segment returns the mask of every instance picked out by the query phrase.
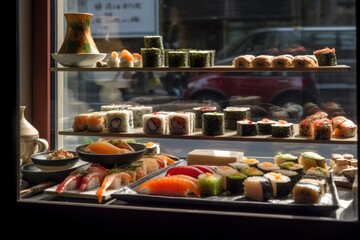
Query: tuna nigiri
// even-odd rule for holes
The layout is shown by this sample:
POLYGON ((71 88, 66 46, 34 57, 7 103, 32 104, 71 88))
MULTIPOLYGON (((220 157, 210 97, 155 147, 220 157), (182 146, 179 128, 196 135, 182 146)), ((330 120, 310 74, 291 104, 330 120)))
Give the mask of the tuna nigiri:
POLYGON ((183 197, 189 195, 187 194, 191 192, 195 194, 195 196, 200 197, 200 192, 199 188, 193 181, 180 177, 173 176, 171 177, 165 177, 155 178, 148 181, 144 183, 137 188, 137 191, 141 193, 143 192, 153 195, 178 196, 183 197))

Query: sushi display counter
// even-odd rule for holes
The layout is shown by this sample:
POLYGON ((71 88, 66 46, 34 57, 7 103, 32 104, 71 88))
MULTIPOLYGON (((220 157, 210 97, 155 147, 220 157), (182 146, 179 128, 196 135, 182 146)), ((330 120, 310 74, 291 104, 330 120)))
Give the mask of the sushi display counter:
POLYGON ((262 72, 280 71, 295 72, 333 72, 350 71, 351 67, 346 65, 328 66, 323 66, 307 68, 287 67, 274 67, 266 68, 262 67, 242 68, 236 68, 231 65, 217 65, 219 66, 205 67, 185 67, 181 68, 177 67, 133 67, 129 68, 121 67, 123 68, 97 67, 80 68, 76 67, 58 67, 50 68, 50 71, 78 72, 91 71, 98 71, 102 72, 113 71, 128 71, 147 72, 151 71, 158 72, 212 72, 255 72, 253 71, 262 72))
POLYGON ((289 137, 273 137, 270 135, 242 136, 239 136, 236 131, 226 130, 225 134, 221 135, 213 136, 204 136, 200 128, 190 134, 184 135, 157 134, 145 134, 142 128, 137 128, 130 132, 112 132, 108 131, 100 132, 89 132, 91 131, 76 132, 71 129, 60 131, 59 132, 60 135, 76 136, 85 136, 104 137, 108 136, 113 137, 119 137, 142 138, 169 138, 182 139, 205 140, 214 140, 235 141, 264 142, 264 141, 275 142, 300 143, 314 143, 337 144, 357 144, 357 136, 349 138, 332 138, 329 140, 315 140, 310 137, 299 136, 298 124, 294 124, 294 135, 289 137))

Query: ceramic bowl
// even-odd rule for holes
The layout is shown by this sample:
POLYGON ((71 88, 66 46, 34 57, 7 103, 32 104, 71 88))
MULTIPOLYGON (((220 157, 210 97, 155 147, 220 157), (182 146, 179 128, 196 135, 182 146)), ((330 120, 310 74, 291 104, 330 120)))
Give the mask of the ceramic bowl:
POLYGON ((62 65, 66 67, 94 67, 98 61, 102 61, 106 56, 108 54, 104 53, 94 54, 90 53, 78 54, 63 54, 53 53, 52 55, 53 59, 62 65))
POLYGON ((97 163, 105 167, 110 168, 114 167, 116 165, 126 164, 139 159, 143 156, 145 152, 147 147, 143 144, 137 143, 129 143, 130 146, 135 150, 134 152, 119 154, 101 154, 91 153, 85 150, 87 145, 82 145, 76 148, 76 153, 77 151, 78 155, 82 160, 93 163, 97 163))
POLYGON ((33 163, 26 164, 21 167, 21 169, 24 179, 31 183, 36 184, 42 183, 50 181, 61 182, 73 171, 74 171, 79 168, 86 168, 90 166, 91 164, 87 162, 80 160, 75 164, 75 165, 67 169, 60 170, 46 171, 43 170, 39 168, 33 163))
POLYGON ((50 160, 46 159, 46 156, 50 153, 52 152, 48 151, 47 152, 43 152, 34 154, 30 157, 35 166, 40 169, 44 171, 62 170, 71 168, 72 167, 79 161, 79 158, 77 152, 73 151, 67 151, 73 154, 73 157, 69 158, 62 159, 50 160))

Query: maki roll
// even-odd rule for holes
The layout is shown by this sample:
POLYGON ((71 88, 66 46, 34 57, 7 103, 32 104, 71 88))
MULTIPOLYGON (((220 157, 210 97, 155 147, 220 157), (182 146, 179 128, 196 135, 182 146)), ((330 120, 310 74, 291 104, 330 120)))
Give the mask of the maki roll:
POLYGON ((222 185, 223 189, 227 190, 227 179, 226 177, 231 174, 235 174, 239 172, 238 171, 232 167, 223 165, 224 166, 217 166, 213 168, 213 169, 217 175, 218 173, 221 177, 222 175, 222 185))
POLYGON ((160 48, 141 48, 141 53, 143 61, 143 67, 162 67, 162 52, 160 48))
POLYGON ((167 62, 169 67, 189 67, 188 56, 188 52, 182 51, 168 51, 167 54, 168 59, 167 62))
POLYGON ((321 191, 319 186, 317 185, 306 183, 302 183, 298 182, 293 188, 292 193, 294 203, 301 204, 316 204, 320 203, 321 195, 321 191))
POLYGON ((258 134, 258 130, 257 123, 255 122, 250 121, 246 119, 239 121, 237 121, 237 134, 241 136, 254 136, 258 134))
POLYGON ((301 179, 301 175, 299 178, 299 174, 297 172, 290 170, 281 169, 274 171, 274 173, 278 173, 288 177, 290 178, 292 185, 292 187, 296 185, 295 184, 301 179))
POLYGON ((190 67, 209 67, 210 65, 210 51, 200 50, 191 50, 189 51, 190 67))
POLYGON ((318 154, 314 152, 304 152, 300 154, 299 161, 299 165, 300 163, 303 167, 304 171, 305 171, 312 167, 316 167, 327 168, 327 166, 325 158, 318 154))
POLYGON ((271 67, 271 64, 274 57, 270 55, 257 55, 252 61, 252 66, 256 68, 256 67, 261 68, 266 68, 271 67))
POLYGON ((265 174, 262 171, 255 167, 250 167, 246 168, 242 168, 241 167, 240 172, 250 177, 255 176, 262 176, 265 174))
POLYGON ((134 107, 129 107, 128 110, 132 111, 133 115, 133 121, 134 127, 143 127, 143 115, 147 114, 151 114, 153 111, 153 107, 151 106, 132 106, 134 107))
POLYGON ((309 168, 305 173, 305 176, 312 176, 324 178, 328 180, 329 180, 331 175, 330 174, 329 170, 324 168, 318 167, 313 167, 309 168))
POLYGON ((295 57, 289 54, 283 54, 285 55, 281 55, 274 57, 271 63, 271 66, 274 67, 292 67, 292 61, 294 58, 295 57))
POLYGON ((217 195, 223 191, 222 184, 222 176, 215 173, 214 174, 208 173, 203 173, 198 176, 198 185, 200 190, 200 194, 203 195, 208 196, 212 196, 217 195))
POLYGON ((249 177, 245 179, 244 184, 244 196, 249 199, 257 201, 267 201, 271 198, 273 190, 272 191, 272 186, 270 180, 264 177, 260 177, 256 176, 257 177, 249 177))
POLYGON ((233 67, 238 68, 248 68, 252 67, 252 60, 256 57, 253 55, 243 55, 236 57, 232 62, 233 67))
POLYGON ((316 57, 312 55, 298 55, 296 56, 295 56, 292 62, 293 66, 297 68, 302 68, 317 67, 318 65, 318 63, 316 57))
POLYGON ((248 176, 244 174, 239 172, 239 173, 230 174, 226 176, 227 188, 228 191, 233 194, 238 194, 243 192, 244 190, 244 186, 243 184, 245 180, 248 176))
POLYGON ((233 167, 235 169, 239 170, 239 171, 243 168, 248 168, 249 166, 248 164, 239 162, 237 161, 238 162, 229 163, 229 166, 233 167))
POLYGON ((218 113, 216 112, 212 113, 206 112, 208 113, 204 113, 202 117, 202 131, 203 135, 207 135, 212 136, 221 135, 225 133, 224 114, 222 113, 218 113))
POLYGON ((237 121, 247 119, 251 118, 250 117, 250 108, 238 107, 228 107, 223 110, 225 118, 225 129, 232 130, 237 130, 237 121))
POLYGON ((250 158, 246 157, 248 158, 244 158, 239 161, 241 163, 247 164, 248 166, 252 167, 256 167, 259 162, 260 161, 254 158, 250 158))
POLYGON ((318 119, 320 120, 315 120, 312 124, 313 132, 313 136, 314 140, 329 140, 331 139, 332 131, 332 124, 330 120, 326 119, 318 119))
POLYGON ((132 111, 126 110, 114 110, 106 112, 107 123, 107 127, 110 132, 129 132, 133 130, 134 130, 133 121, 133 115, 132 111))
POLYGON ((271 125, 276 123, 275 121, 271 120, 268 119, 268 118, 264 118, 260 121, 257 121, 258 130, 259 134, 266 135, 270 135, 272 132, 272 127, 271 125))
POLYGON ((273 137, 289 137, 293 135, 293 123, 288 123, 288 122, 283 120, 279 120, 278 122, 272 125, 272 133, 271 133, 273 137))
POLYGON ((195 128, 202 128, 202 115, 206 112, 214 112, 216 111, 216 107, 214 106, 203 106, 201 107, 197 107, 193 108, 193 110, 195 114, 195 128))
POLYGON ((161 49, 164 48, 163 43, 163 41, 162 36, 156 35, 152 36, 144 36, 144 47, 147 48, 157 48, 161 49))
POLYGON ((291 170, 297 172, 299 175, 299 177, 302 177, 304 170, 302 169, 304 169, 302 165, 300 164, 299 164, 292 162, 286 162, 279 164, 279 165, 281 169, 291 170))
POLYGON ((156 111, 155 113, 147 114, 143 115, 143 129, 144 133, 151 134, 161 134, 163 135, 168 133, 168 114, 158 114, 156 111))
POLYGON ((302 136, 312 136, 313 132, 312 123, 312 121, 307 118, 303 120, 299 123, 299 135, 302 136))
POLYGON ((314 185, 319 186, 320 190, 321 196, 325 195, 328 189, 327 182, 324 178, 320 178, 313 176, 306 176, 302 178, 298 183, 303 183, 310 184, 314 185))
POLYGON ((89 114, 79 114, 75 116, 74 119, 72 127, 75 132, 86 131, 88 127, 87 126, 87 118, 91 115, 89 114))
POLYGON ((95 132, 101 132, 105 130, 106 128, 106 118, 104 114, 100 112, 94 112, 96 113, 91 113, 86 119, 86 123, 88 131, 95 132))
POLYGON ((285 197, 292 192, 292 183, 289 177, 286 176, 279 173, 271 172, 269 173, 267 173, 263 176, 269 179, 271 183, 273 192, 273 196, 276 198, 281 198, 285 197))
POLYGON ((320 49, 313 52, 313 53, 317 59, 319 67, 320 66, 335 66, 337 65, 337 61, 335 48, 329 49, 331 48, 325 47, 327 48, 320 49))
POLYGON ((274 162, 278 164, 278 165, 285 162, 291 162, 298 163, 298 157, 288 153, 287 154, 283 154, 281 152, 277 153, 274 157, 274 162))
POLYGON ((271 172, 277 170, 278 170, 281 168, 277 165, 279 164, 268 162, 260 162, 262 163, 258 163, 257 166, 258 169, 265 173, 271 172))
POLYGON ((171 113, 169 116, 169 130, 170 134, 176 134, 181 135, 188 134, 192 133, 193 127, 191 116, 189 113, 171 113))

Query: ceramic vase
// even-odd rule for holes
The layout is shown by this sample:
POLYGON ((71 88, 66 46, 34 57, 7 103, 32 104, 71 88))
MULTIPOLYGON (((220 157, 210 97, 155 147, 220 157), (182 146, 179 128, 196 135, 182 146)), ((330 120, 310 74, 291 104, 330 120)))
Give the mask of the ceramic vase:
POLYGON ((99 52, 97 47, 92 37, 90 26, 91 20, 94 14, 86 13, 66 13, 64 14, 67 24, 67 28, 65 38, 63 42, 61 47, 58 52, 60 54, 70 54, 89 53, 98 54, 99 52))
POLYGON ((27 164, 32 162, 31 159, 31 155, 38 152, 42 152, 47 150, 49 146, 47 141, 44 139, 39 138, 39 133, 37 129, 30 123, 26 119, 24 114, 26 106, 20 106, 20 160, 20 165, 23 164, 27 164))

